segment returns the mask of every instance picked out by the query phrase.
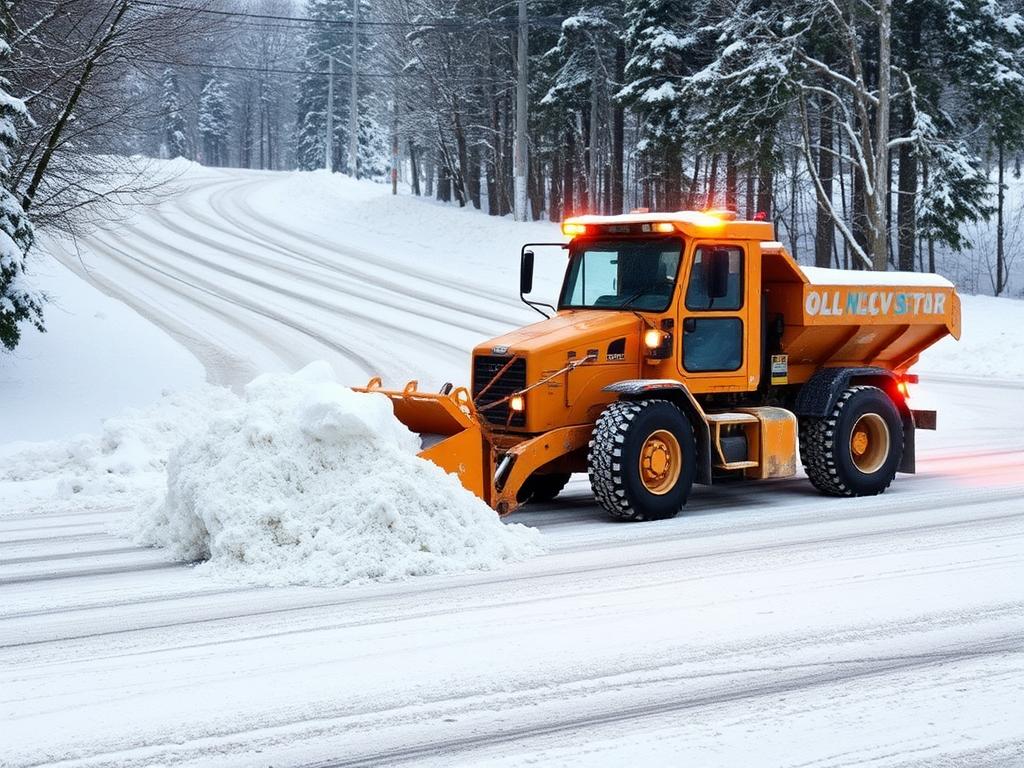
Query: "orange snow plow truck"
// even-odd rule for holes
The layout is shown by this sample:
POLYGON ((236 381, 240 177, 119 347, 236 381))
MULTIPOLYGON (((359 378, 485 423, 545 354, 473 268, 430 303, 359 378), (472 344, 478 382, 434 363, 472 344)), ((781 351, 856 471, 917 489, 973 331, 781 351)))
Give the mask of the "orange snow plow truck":
POLYGON ((473 352, 471 389, 444 387, 440 393, 420 392, 414 381, 399 391, 384 390, 378 378, 359 391, 378 391, 391 398, 397 418, 423 437, 421 456, 458 475, 464 485, 504 516, 524 502, 553 500, 574 472, 587 472, 596 500, 615 518, 633 520, 664 519, 679 513, 694 483, 709 484, 732 477, 759 480, 795 475, 798 451, 806 474, 817 489, 833 497, 881 494, 899 472, 915 472, 915 430, 936 428, 936 412, 915 410, 909 400, 910 368, 922 351, 946 335, 960 336, 960 301, 950 283, 934 275, 801 268, 775 238, 771 223, 739 220, 730 212, 686 212, 573 217, 562 224, 568 242, 526 244, 521 254, 520 297, 546 319, 480 344, 473 352), (530 299, 536 250, 541 247, 566 251, 567 265, 556 307, 530 299))

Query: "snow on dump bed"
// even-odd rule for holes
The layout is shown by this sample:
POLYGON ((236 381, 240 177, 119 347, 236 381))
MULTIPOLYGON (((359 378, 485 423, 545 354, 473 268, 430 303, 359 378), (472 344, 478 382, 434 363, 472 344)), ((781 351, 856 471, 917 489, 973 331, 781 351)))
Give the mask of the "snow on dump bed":
POLYGON ((186 440, 170 457, 165 498, 143 509, 138 538, 143 543, 167 547, 177 559, 208 562, 202 568, 233 580, 265 585, 304 584, 326 585, 493 568, 540 553, 539 533, 530 527, 504 524, 489 507, 461 486, 457 477, 418 457, 419 438, 395 419, 390 401, 384 395, 357 393, 338 384, 328 363, 315 363, 293 375, 264 375, 250 383, 234 407, 219 414, 204 433, 186 440))
POLYGON ((803 272, 812 285, 876 285, 898 287, 937 287, 950 288, 955 286, 950 281, 938 274, 894 271, 846 270, 804 266, 800 266, 803 272))

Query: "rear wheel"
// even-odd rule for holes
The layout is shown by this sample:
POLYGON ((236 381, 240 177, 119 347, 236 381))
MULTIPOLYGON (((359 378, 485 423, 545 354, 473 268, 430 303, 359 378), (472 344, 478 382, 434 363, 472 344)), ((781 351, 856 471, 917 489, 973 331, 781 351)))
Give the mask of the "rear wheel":
POLYGON ((517 495, 517 500, 521 503, 533 502, 538 503, 548 502, 554 500, 564 488, 571 477, 570 473, 557 473, 553 474, 532 474, 523 485, 517 495))
POLYGON ((902 458, 904 442, 903 424, 895 404, 881 389, 871 386, 853 386, 841 394, 831 414, 824 418, 804 418, 800 425, 800 448, 802 463, 812 484, 823 493, 836 496, 863 496, 880 494, 889 486, 894 478, 902 458))
POLYGON ((643 400, 639 401, 619 401, 609 405, 598 420, 589 446, 588 472, 595 497, 613 518, 625 520, 649 520, 670 518, 676 515, 688 498, 695 472, 695 445, 691 426, 685 415, 673 404, 665 400, 643 400))

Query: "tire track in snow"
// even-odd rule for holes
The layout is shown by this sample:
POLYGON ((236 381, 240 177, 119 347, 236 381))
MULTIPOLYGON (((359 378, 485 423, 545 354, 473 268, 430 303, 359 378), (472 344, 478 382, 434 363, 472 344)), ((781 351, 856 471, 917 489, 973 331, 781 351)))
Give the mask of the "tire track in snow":
MULTIPOLYGON (((295 247, 279 239, 282 233, 296 241, 332 255, 346 256, 355 261, 375 265, 387 271, 418 279, 435 286, 450 294, 454 291, 471 297, 501 304, 514 309, 523 307, 518 300, 509 298, 505 293, 493 289, 487 284, 477 284, 470 290, 453 283, 451 279, 440 274, 412 267, 406 262, 388 258, 372 252, 346 245, 342 245, 318 235, 292 227, 290 222, 277 222, 278 226, 268 231, 266 217, 256 210, 245 195, 227 196, 223 194, 211 200, 211 209, 243 231, 260 231, 260 236, 290 251, 295 252, 295 247), (245 221, 228 211, 228 205, 234 205, 245 221)), ((240 186, 243 191, 260 185, 254 181, 240 186)), ((521 323, 515 318, 511 321, 517 326, 521 323)))
MULTIPOLYGON (((925 533, 965 528, 975 529, 986 524, 998 524, 1024 518, 1024 508, 1017 511, 924 525, 906 525, 871 531, 860 531, 728 547, 692 553, 673 553, 653 557, 642 541, 636 544, 637 557, 621 562, 576 565, 568 568, 546 568, 534 573, 515 573, 469 580, 459 585, 476 589, 495 584, 521 584, 640 568, 653 568, 666 565, 805 548, 817 548, 838 543, 893 537, 899 535, 915 536, 925 533)), ((87 632, 0 645, 0 649, 11 649, 30 646, 113 636, 185 626, 192 626, 328 608, 362 602, 367 596, 358 594, 353 596, 333 597, 301 601, 270 609, 222 611, 216 615, 172 621, 160 621, 95 632, 87 632)), ((434 587, 426 586, 395 594, 393 598, 404 599, 413 594, 424 597, 432 593, 443 593, 458 587, 449 583, 434 587)), ((1006 498, 1001 497, 985 501, 965 502, 960 508, 976 507, 1005 502, 1006 498)), ((927 509, 934 505, 934 500, 924 500, 917 511, 927 509)), ((470 609, 492 608, 502 603, 484 603, 470 609)), ((63 577, 49 573, 38 580, 48 581, 63 577)), ((668 583, 682 583, 694 577, 686 576, 668 583)), ((723 533, 719 532, 694 538, 713 538, 723 533)), ((80 572, 68 572, 67 579, 79 576, 80 572)), ((402 613, 399 619, 406 618, 413 613, 402 613)), ((27 579, 9 583, 26 583, 33 580, 27 579)), ((14 617, 0 617, 0 626, 4 621, 14 617)), ((342 624, 325 628, 340 628, 348 625, 342 624)), ((724 573, 744 573, 740 569, 724 573)), ((616 550, 630 548, 621 544, 616 550)), ((1023 490, 1015 498, 1024 498, 1023 490)), ((184 567, 178 563, 166 567, 184 567)), ((248 640, 248 636, 230 641, 248 640)), ((302 633, 316 628, 305 627, 302 633)), ((0 586, 7 583, 0 577, 0 586)))
MULTIPOLYGON (((305 768, 359 768, 366 766, 392 765, 436 757, 452 758, 453 753, 464 753, 531 738, 587 729, 661 715, 677 714, 692 710, 753 699, 778 696, 901 672, 924 669, 997 656, 1019 655, 1024 653, 1024 641, 1016 636, 1007 636, 982 644, 978 649, 939 651, 932 653, 885 657, 877 659, 842 659, 816 664, 797 665, 795 669, 823 667, 829 671, 798 673, 781 681, 727 686, 696 696, 679 700, 671 698, 652 704, 647 703, 619 708, 610 708, 594 713, 559 718, 553 721, 500 727, 490 731, 462 737, 444 736, 403 747, 361 754, 338 760, 329 760, 307 763, 305 768)), ((735 670, 724 670, 716 676, 737 675, 735 670)), ((790 670, 776 668, 768 671, 783 673, 790 670)))
MULTIPOLYGON (((315 307, 343 319, 357 319, 367 328, 384 328, 405 336, 417 338, 431 346, 452 351, 461 355, 466 353, 461 346, 412 329, 408 324, 395 323, 375 315, 359 311, 294 290, 247 273, 218 263, 175 246, 163 243, 157 238, 141 233, 135 233, 160 248, 201 265, 212 271, 264 290, 274 295, 296 300, 304 307, 315 307)), ((369 299, 355 292, 339 289, 338 292, 353 298, 382 303, 397 311, 440 323, 437 317, 412 310, 407 306, 382 302, 378 299, 369 299)), ((181 266, 156 256, 150 251, 148 259, 161 265, 164 270, 174 270, 189 276, 191 280, 210 286, 215 285, 193 272, 184 271, 181 266)), ((124 248, 130 247, 131 243, 126 237, 110 234, 109 240, 120 244, 119 252, 125 253, 124 248)), ((360 357, 371 369, 367 373, 372 373, 372 366, 366 357, 360 357)), ((284 269, 284 274, 294 278, 296 273, 284 269)), ((234 303, 245 301, 241 299, 230 300, 234 303)), ((318 341, 327 337, 317 336, 318 341)))
MULTIPOLYGON (((112 276, 104 274, 102 268, 86 268, 75 257, 71 257, 57 245, 56 251, 63 256, 55 256, 67 267, 87 280, 108 296, 124 303, 155 324, 181 343, 199 359, 212 383, 239 386, 251 380, 256 372, 248 361, 232 353, 226 345, 209 336, 201 336, 197 324, 210 333, 205 315, 216 319, 223 324, 259 341, 265 349, 282 361, 289 361, 293 357, 291 349, 237 314, 231 314, 207 298, 202 290, 183 291, 182 286, 188 287, 185 282, 149 268, 141 261, 127 262, 107 250, 98 234, 84 239, 86 244, 99 258, 105 259, 173 298, 189 302, 199 313, 191 317, 191 324, 182 319, 181 315, 165 306, 158 300, 143 301, 137 290, 129 291, 112 276)), ((50 253, 56 252, 53 244, 48 247, 50 253)))
MULTIPOLYGON (((992 636, 967 648, 938 648, 933 651, 776 664, 747 665, 696 673, 691 666, 642 665, 628 673, 582 674, 541 687, 524 686, 509 690, 466 691, 457 696, 437 697, 368 710, 341 707, 298 718, 281 715, 276 723, 258 722, 243 728, 221 728, 192 740, 176 738, 155 742, 131 743, 101 752, 70 755, 44 765, 137 768, 154 765, 191 764, 215 755, 243 757, 272 752, 275 747, 326 742, 346 736, 363 736, 369 744, 380 743, 379 733, 390 726, 419 727, 432 735, 404 739, 407 743, 367 749, 343 744, 345 756, 310 761, 274 760, 275 764, 301 765, 305 768, 354 768, 401 765, 438 757, 448 761, 481 750, 528 740, 748 701, 867 681, 876 678, 1024 653, 1024 641, 1015 634, 992 636), (569 701, 574 705, 567 713, 551 711, 569 701), (705 686, 690 694, 682 693, 695 683, 705 686)), ((25 767, 40 768, 45 763, 33 762, 25 767)))
MULTIPOLYGON (((186 200, 179 201, 178 208, 191 219, 201 222, 215 232, 310 265, 357 280, 371 287, 378 287, 402 297, 414 298, 472 318, 485 318, 504 325, 517 326, 522 322, 518 316, 492 313, 487 307, 467 307, 466 303, 450 300, 448 296, 461 292, 478 299, 480 294, 466 292, 450 282, 438 279, 428 281, 438 289, 429 292, 412 289, 407 282, 401 283, 334 259, 317 258, 269 237, 252 237, 249 226, 227 214, 220 198, 252 185, 252 181, 244 183, 232 182, 233 186, 218 189, 210 198, 210 207, 220 215, 221 221, 207 216, 186 200), (225 226, 224 221, 233 224, 233 228, 225 226)), ((228 248, 238 253, 242 252, 217 241, 202 237, 173 221, 170 211, 159 207, 153 214, 164 227, 183 236, 196 238, 213 248, 228 248)), ((325 246, 320 246, 336 256, 350 255, 353 260, 375 263, 375 258, 363 252, 354 253, 346 246, 336 244, 329 249, 325 246)), ((453 327, 485 335, 493 333, 492 329, 477 329, 462 324, 453 327)), ((286 268, 279 262, 271 262, 271 267, 286 268)), ((425 280, 414 272, 410 272, 416 280, 425 280)), ((388 268, 395 271, 393 264, 388 268)), ((434 319, 444 319, 443 315, 434 319)))
MULTIPOLYGON (((327 338, 279 313, 268 311, 254 302, 247 301, 237 295, 233 297, 216 290, 209 281, 203 281, 207 285, 201 285, 171 271, 146 261, 108 243, 92 239, 88 240, 90 248, 106 253, 108 257, 123 264, 126 259, 169 280, 211 297, 219 301, 242 309, 296 331, 314 341, 352 361, 368 375, 372 375, 376 367, 366 358, 342 344, 327 338)), ((237 317, 230 315, 219 309, 209 302, 200 300, 206 307, 244 329, 237 317)), ((284 343, 270 342, 290 355, 291 351, 284 343)), ((152 260, 167 264, 157 258, 152 260)), ((266 336, 268 342, 270 337, 266 336)))

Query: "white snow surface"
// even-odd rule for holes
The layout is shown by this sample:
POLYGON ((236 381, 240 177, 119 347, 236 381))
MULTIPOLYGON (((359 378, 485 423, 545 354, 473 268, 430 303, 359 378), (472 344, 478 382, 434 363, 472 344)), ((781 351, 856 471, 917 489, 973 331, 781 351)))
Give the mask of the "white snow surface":
POLYGON ((335 584, 490 569, 540 553, 538 531, 519 524, 504 525, 490 508, 437 466, 416 456, 420 439, 395 419, 390 399, 381 394, 357 393, 340 385, 327 363, 314 363, 294 375, 263 375, 246 386, 244 397, 214 415, 208 429, 186 440, 170 456, 165 497, 144 511, 137 538, 141 543, 167 547, 178 560, 205 561, 203 569, 237 582, 271 585, 294 584, 335 584))
POLYGON ((41 250, 33 250, 29 263, 33 284, 49 298, 45 310, 46 334, 26 326, 19 347, 12 353, 0 350, 0 401, 5 405, 0 425, 0 444, 16 441, 40 441, 99 431, 102 420, 120 413, 126 407, 149 407, 166 392, 196 387, 205 380, 205 371, 194 355, 123 303, 107 296, 41 250))
POLYGON ((852 285, 856 286, 875 285, 898 287, 940 287, 949 288, 954 287, 952 282, 939 274, 912 272, 891 271, 881 272, 865 270, 848 270, 805 266, 801 266, 801 270, 812 285, 852 285))
MULTIPOLYGON (((876 498, 830 499, 816 494, 805 478, 696 487, 678 518, 641 525, 616 525, 594 504, 586 479, 576 476, 556 502, 526 507, 506 521, 538 528, 545 553, 500 569, 330 586, 265 587, 216 577, 218 566, 191 567, 126 538, 123 522, 146 494, 167 493, 166 459, 180 442, 197 448, 226 423, 249 423, 246 383, 263 370, 282 376, 324 358, 346 385, 382 372, 393 385, 416 376, 424 389, 445 380, 466 384, 471 345, 537 317, 518 303, 516 273, 521 242, 561 240, 553 224, 524 225, 414 199, 338 176, 209 170, 180 164, 183 192, 82 242, 89 281, 162 328, 202 361, 212 381, 234 389, 183 393, 113 422, 76 457, 73 440, 35 447, 37 459, 10 459, 26 447, 0 449, 0 762, 18 768, 55 764, 98 767, 400 766, 657 765, 915 768, 1022 765, 1024 757, 1019 705, 1024 698, 1024 536, 1023 302, 963 296, 963 341, 944 340, 923 354, 912 403, 938 409, 938 432, 917 432, 917 469, 876 498)), ((262 421, 302 457, 310 439, 297 405, 289 418, 262 421)), ((538 299, 554 296, 565 255, 538 251, 538 299)), ((47 249, 79 274, 85 273, 69 243, 50 241, 47 249)), ((203 456, 228 461, 235 434, 203 456)), ((229 481, 203 476, 203 488, 227 487, 229 481)), ((270 453, 260 453, 263 467, 279 470, 270 453)))

